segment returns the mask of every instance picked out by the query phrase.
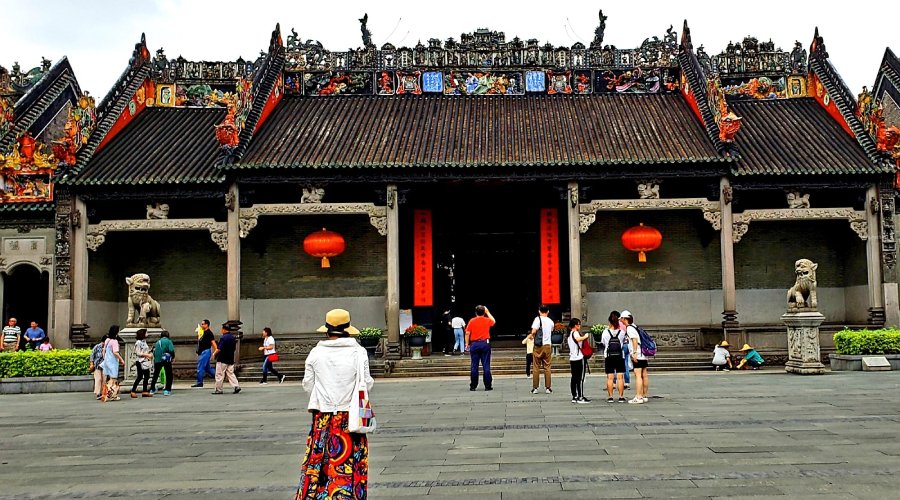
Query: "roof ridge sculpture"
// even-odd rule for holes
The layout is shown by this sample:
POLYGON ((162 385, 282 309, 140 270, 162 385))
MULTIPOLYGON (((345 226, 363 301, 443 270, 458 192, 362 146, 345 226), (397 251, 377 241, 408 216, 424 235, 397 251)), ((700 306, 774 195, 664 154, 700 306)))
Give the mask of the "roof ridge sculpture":
MULTIPOLYGON (((0 118, 0 151, 5 150, 9 143, 14 140, 18 134, 32 126, 37 118, 71 85, 76 96, 81 96, 82 92, 68 58, 64 56, 55 63, 44 68, 38 79, 30 83, 25 93, 17 98, 13 105, 12 114, 0 118), (46 93, 61 79, 65 80, 59 87, 57 91, 50 94, 46 93), (14 117, 5 127, 3 123, 10 116, 14 117)), ((47 64, 50 61, 43 59, 47 64)))
POLYGON ((720 128, 716 121, 707 91, 708 87, 707 82, 708 76, 694 52, 690 29, 686 19, 683 26, 682 37, 678 57, 681 67, 683 78, 686 83, 681 89, 684 96, 694 108, 705 129, 707 135, 719 154, 726 154, 727 146, 720 138, 720 128))

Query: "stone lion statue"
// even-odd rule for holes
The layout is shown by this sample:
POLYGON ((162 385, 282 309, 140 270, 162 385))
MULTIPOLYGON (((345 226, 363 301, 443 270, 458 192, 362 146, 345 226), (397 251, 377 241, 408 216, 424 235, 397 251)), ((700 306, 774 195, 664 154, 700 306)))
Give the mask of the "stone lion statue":
POLYGON ((325 192, 324 188, 320 187, 313 186, 303 187, 303 192, 301 198, 301 203, 321 203, 325 192))
POLYGON ((146 205, 147 212, 146 213, 146 219, 150 220, 153 219, 167 219, 169 211, 169 205, 165 203, 158 203, 154 205, 146 205))
POLYGON ((160 307, 158 302, 149 296, 150 278, 147 274, 134 274, 133 276, 127 277, 125 281, 128 286, 128 314, 126 322, 126 327, 135 327, 142 328, 159 327, 160 323, 160 307))
POLYGON ((638 183, 638 192, 640 199, 660 199, 660 187, 658 182, 652 181, 647 181, 638 183))
POLYGON ((809 193, 802 194, 798 191, 791 191, 786 193, 786 198, 789 208, 794 209, 801 209, 810 208, 809 193))
POLYGON ((788 290, 787 294, 788 310, 795 310, 803 308, 810 309, 817 309, 817 285, 816 274, 817 264, 807 259, 796 260, 795 267, 796 280, 794 285, 788 290))

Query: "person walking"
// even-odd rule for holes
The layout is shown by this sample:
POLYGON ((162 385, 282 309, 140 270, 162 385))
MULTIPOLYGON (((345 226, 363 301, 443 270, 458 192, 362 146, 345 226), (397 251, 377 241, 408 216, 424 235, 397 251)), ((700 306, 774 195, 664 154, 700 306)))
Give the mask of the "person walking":
POLYGON ((458 316, 456 316, 451 319, 451 327, 453 328, 454 338, 453 352, 457 354, 463 354, 465 347, 465 342, 464 340, 466 323, 464 319, 458 316))
POLYGON ((548 317, 549 313, 549 306, 545 305, 540 305, 538 310, 539 314, 532 323, 531 330, 529 336, 534 343, 533 354, 533 363, 532 394, 537 394, 539 384, 542 370, 544 374, 545 391, 548 395, 552 393, 551 376, 551 357, 552 353, 551 336, 554 325, 553 321, 548 317))
POLYGON ((19 350, 19 345, 21 341, 21 328, 17 324, 17 319, 14 317, 9 317, 7 326, 4 326, 2 333, 2 337, 0 337, 0 350, 7 352, 14 352, 19 350))
POLYGON ((716 371, 723 370, 728 371, 733 367, 732 358, 727 348, 731 345, 725 340, 724 340, 719 344, 714 347, 712 363, 716 371))
POLYGON ((572 403, 583 404, 592 402, 591 400, 584 396, 584 382, 586 371, 587 362, 581 350, 583 342, 587 341, 589 334, 587 333, 581 334, 581 320, 577 318, 572 318, 568 325, 570 332, 568 338, 568 344, 570 356, 571 380, 570 386, 572 395, 572 403))
POLYGON ((220 339, 215 348, 213 356, 216 360, 215 377, 215 390, 211 393, 217 395, 223 394, 222 390, 225 377, 233 388, 233 393, 237 394, 241 392, 241 388, 234 372, 234 360, 237 344, 237 340, 229 330, 226 325, 223 325, 220 333, 220 339))
POLYGON ((640 345, 641 343, 640 336, 637 329, 634 325, 634 319, 632 313, 626 309, 621 312, 621 321, 626 327, 626 334, 630 343, 630 354, 634 369, 636 390, 635 397, 627 402, 634 404, 642 404, 649 401, 648 394, 649 385, 648 362, 646 356, 642 353, 640 345))
POLYGON ((526 347, 525 366, 525 370, 526 378, 531 378, 533 358, 534 344, 534 339, 529 335, 527 335, 522 342, 526 347))
POLYGON ((197 388, 203 387, 204 379, 207 375, 211 378, 215 379, 215 372, 211 366, 212 353, 217 349, 217 347, 214 335, 209 329, 210 323, 208 319, 204 319, 199 326, 197 352, 198 356, 196 371, 196 383, 190 387, 197 388))
POLYGON ((165 378, 163 395, 167 396, 171 395, 173 376, 172 363, 174 362, 175 352, 174 345, 170 339, 168 331, 163 330, 160 334, 160 339, 154 344, 153 351, 154 370, 153 377, 151 384, 151 393, 155 393, 156 387, 161 374, 165 378))
MULTIPOLYGON (((94 385, 93 392, 97 400, 100 400, 103 394, 104 378, 102 367, 103 355, 103 349, 105 341, 108 337, 107 335, 103 335, 98 343, 93 346, 91 351, 90 358, 89 370, 92 374, 94 379, 94 385)), ((111 329, 118 331, 118 326, 114 325, 111 329)))
POLYGON ((150 381, 150 370, 153 365, 153 355, 146 341, 147 330, 143 328, 136 331, 134 351, 136 375, 130 394, 130 398, 137 398, 137 388, 140 382, 143 382, 143 389, 141 393, 141 397, 152 397, 152 395, 148 390, 148 384, 150 381))
POLYGON ((104 354, 103 357, 102 368, 106 381, 106 387, 104 393, 101 398, 101 402, 114 401, 119 401, 119 373, 120 365, 125 367, 126 363, 120 354, 120 347, 119 343, 121 339, 117 331, 111 331, 104 343, 103 350, 104 354))
POLYGON ((475 309, 476 315, 468 323, 465 332, 465 347, 470 353, 471 360, 470 377, 470 391, 475 391, 478 385, 478 368, 480 363, 482 367, 485 391, 493 390, 492 385, 491 362, 490 329, 495 323, 495 319, 486 306, 478 305, 475 309))
POLYGON ((605 348, 603 353, 607 380, 606 385, 608 396, 607 403, 614 403, 613 392, 615 386, 618 392, 618 402, 622 403, 626 402, 624 395, 624 376, 627 372, 625 361, 627 355, 625 350, 628 343, 626 335, 620 327, 620 312, 612 311, 608 318, 608 325, 604 330, 601 336, 601 342, 605 348))
POLYGON ((264 352, 264 361, 262 367, 262 379, 259 385, 266 385, 269 371, 270 371, 278 378, 279 383, 283 383, 286 377, 285 375, 281 374, 275 369, 273 360, 277 359, 276 342, 269 327, 265 327, 262 331, 263 345, 257 349, 264 352))
POLYGON ((350 498, 363 499, 367 497, 368 481, 368 443, 366 434, 348 432, 348 421, 353 392, 359 376, 364 380, 369 391, 375 382, 370 375, 367 352, 351 336, 360 333, 351 324, 350 313, 342 309, 333 309, 326 314, 325 324, 317 330, 326 333, 327 339, 319 342, 311 351, 305 360, 305 371, 302 383, 304 390, 310 393, 308 407, 312 422, 307 439, 304 457, 301 464, 299 484, 294 499, 299 500, 330 498, 350 498))

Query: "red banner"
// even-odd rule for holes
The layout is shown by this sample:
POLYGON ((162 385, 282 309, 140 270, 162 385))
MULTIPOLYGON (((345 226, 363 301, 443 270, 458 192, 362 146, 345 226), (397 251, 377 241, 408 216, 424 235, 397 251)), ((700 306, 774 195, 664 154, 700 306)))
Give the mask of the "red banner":
POLYGON ((540 237, 541 277, 541 303, 546 304, 560 304, 560 283, 559 276, 558 211, 554 208, 541 209, 540 237))
POLYGON ((433 275, 432 270, 433 266, 432 253, 432 215, 431 210, 414 210, 414 306, 433 306, 433 288, 432 281, 433 275))

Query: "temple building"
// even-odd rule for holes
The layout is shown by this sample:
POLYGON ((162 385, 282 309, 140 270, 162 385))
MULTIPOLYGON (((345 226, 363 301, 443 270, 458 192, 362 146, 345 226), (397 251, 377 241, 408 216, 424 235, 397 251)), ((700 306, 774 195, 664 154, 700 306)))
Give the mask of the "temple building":
POLYGON ((798 42, 787 51, 749 36, 716 52, 695 45, 686 21, 679 33, 670 25, 635 48, 620 49, 605 42, 603 14, 591 43, 561 47, 482 28, 448 40, 431 39, 411 47, 375 46, 363 18, 361 48, 335 52, 276 27, 258 59, 221 62, 191 61, 150 50, 143 35, 118 81, 95 108, 80 91, 65 60, 34 74, 29 89, 0 97, 6 118, 0 116, 2 241, 3 315, 24 314, 23 302, 43 304, 55 343, 81 342, 125 321, 125 276, 148 273, 165 328, 187 343, 203 317, 252 334, 266 326, 288 334, 312 333, 333 306, 351 310, 355 325, 387 328, 387 357, 401 357, 401 320, 433 325, 447 309, 467 319, 477 303, 487 305, 497 319, 496 337, 522 338, 541 303, 550 304, 553 318, 579 317, 588 324, 604 323, 610 310, 627 308, 665 346, 702 349, 724 338, 776 351, 787 350, 782 315, 798 258, 818 262, 818 306, 827 319, 821 344, 831 346, 830 332, 845 325, 900 326, 894 214, 900 134, 900 62, 888 49, 873 88, 855 97, 834 69, 818 30, 808 46, 798 42), (40 272, 18 277, 20 263, 40 272), (21 253, 32 240, 39 249, 21 253))

